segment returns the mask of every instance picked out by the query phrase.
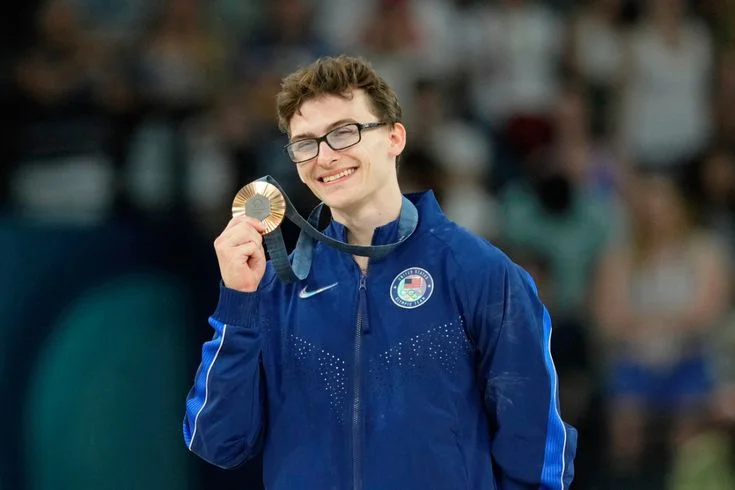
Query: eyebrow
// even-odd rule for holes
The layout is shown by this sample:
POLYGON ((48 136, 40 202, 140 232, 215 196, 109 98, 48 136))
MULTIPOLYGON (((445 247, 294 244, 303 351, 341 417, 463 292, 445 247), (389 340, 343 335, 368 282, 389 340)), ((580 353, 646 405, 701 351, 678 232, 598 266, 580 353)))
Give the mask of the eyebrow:
MULTIPOLYGON (((325 134, 336 128, 343 125, 348 124, 355 123, 356 121, 350 118, 341 119, 332 123, 326 127, 325 134)), ((292 137, 291 139, 292 143, 294 141, 311 138, 316 138, 317 136, 313 133, 302 133, 292 137)))

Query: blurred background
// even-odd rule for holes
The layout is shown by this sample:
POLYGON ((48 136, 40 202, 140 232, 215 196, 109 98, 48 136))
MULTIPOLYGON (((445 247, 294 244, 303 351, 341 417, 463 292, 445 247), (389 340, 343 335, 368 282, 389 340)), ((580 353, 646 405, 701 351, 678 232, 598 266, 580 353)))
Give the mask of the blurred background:
MULTIPOLYGON (((554 348, 564 418, 580 430, 574 489, 735 490, 735 312, 732 289, 735 238, 735 0, 359 0, 27 0, 1 18, 7 39, 0 47, 2 116, 0 182, 0 393, 0 490, 137 490, 260 489, 258 460, 230 472, 205 464, 186 450, 181 434, 184 400, 199 361, 201 343, 212 336, 206 320, 216 305, 219 275, 211 242, 227 222, 234 192, 253 179, 269 173, 282 183, 303 215, 315 204, 282 150, 285 139, 276 129, 274 99, 281 76, 323 54, 364 54, 399 92, 408 130, 408 146, 399 168, 405 192, 432 187, 449 216, 498 245, 533 274, 555 322, 554 348)), ((283 227, 290 246, 297 230, 289 223, 283 227)))

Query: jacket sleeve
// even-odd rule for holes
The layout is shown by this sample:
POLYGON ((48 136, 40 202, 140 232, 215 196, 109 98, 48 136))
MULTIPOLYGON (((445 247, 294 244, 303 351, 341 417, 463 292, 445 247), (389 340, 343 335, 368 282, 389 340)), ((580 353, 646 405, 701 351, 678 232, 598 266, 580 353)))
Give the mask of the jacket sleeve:
POLYGON ((485 273, 477 273, 481 270, 476 264, 467 292, 470 302, 472 323, 470 327, 480 355, 480 376, 485 405, 491 426, 492 454, 500 490, 568 490, 573 478, 577 438, 576 430, 562 421, 560 414, 558 395, 558 380, 550 349, 552 325, 549 314, 539 298, 535 284, 528 273, 498 252, 489 258, 485 273))
POLYGON ((260 449, 264 425, 265 386, 261 365, 261 336, 258 320, 258 293, 243 293, 229 289, 221 284, 219 302, 215 312, 208 320, 214 331, 213 339, 203 344, 201 363, 196 373, 194 383, 187 397, 183 429, 184 439, 188 449, 211 464, 224 468, 233 468, 255 455, 260 449))

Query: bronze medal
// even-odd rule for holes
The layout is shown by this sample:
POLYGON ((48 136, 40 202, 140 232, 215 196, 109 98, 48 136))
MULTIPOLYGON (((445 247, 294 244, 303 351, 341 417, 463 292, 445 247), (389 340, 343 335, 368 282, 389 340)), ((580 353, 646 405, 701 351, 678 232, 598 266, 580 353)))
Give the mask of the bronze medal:
POLYGON ((254 181, 241 188, 234 198, 232 206, 232 214, 234 218, 243 214, 260 220, 266 226, 266 233, 270 233, 280 225, 284 217, 286 210, 286 202, 282 193, 273 185, 269 183, 261 181, 254 181))

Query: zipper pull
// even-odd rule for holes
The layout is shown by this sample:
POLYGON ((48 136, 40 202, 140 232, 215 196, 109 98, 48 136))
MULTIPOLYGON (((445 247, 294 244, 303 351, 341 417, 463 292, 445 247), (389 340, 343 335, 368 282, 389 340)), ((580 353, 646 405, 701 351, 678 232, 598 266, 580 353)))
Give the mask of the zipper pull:
POLYGON ((367 275, 363 273, 360 277, 359 288, 360 313, 361 317, 361 332, 364 334, 369 333, 370 329, 368 315, 367 298, 366 289, 366 285, 367 275))

